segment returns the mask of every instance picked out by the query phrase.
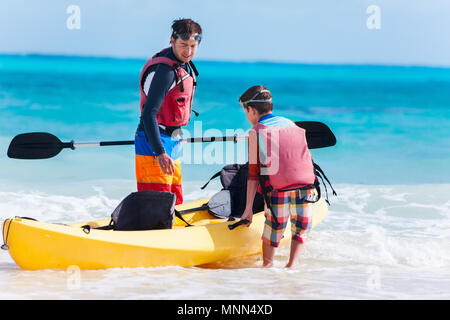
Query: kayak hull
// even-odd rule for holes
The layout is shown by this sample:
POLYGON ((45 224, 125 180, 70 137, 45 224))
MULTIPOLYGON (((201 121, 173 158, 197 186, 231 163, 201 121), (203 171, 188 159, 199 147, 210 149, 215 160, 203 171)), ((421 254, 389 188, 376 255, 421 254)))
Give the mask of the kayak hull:
MULTIPOLYGON (((182 215, 193 226, 187 227, 177 218, 172 229, 164 230, 132 231, 118 231, 93 229, 97 226, 104 225, 110 220, 76 223, 68 225, 49 223, 22 218, 9 219, 4 222, 3 232, 11 257, 24 270, 80 268, 85 269, 123 268, 169 266, 173 265, 186 267, 200 265, 261 253, 261 239, 265 218, 263 212, 255 214, 250 227, 241 226, 231 231, 227 226, 236 222, 215 218, 204 210, 182 215), (90 231, 85 231, 80 227, 87 224, 91 226, 90 231)), ((322 198, 313 208, 312 228, 322 221, 328 213, 328 206, 322 198)), ((178 206, 178 211, 200 206, 208 200, 203 199, 178 206)), ((290 229, 286 228, 283 244, 290 239, 290 229)))

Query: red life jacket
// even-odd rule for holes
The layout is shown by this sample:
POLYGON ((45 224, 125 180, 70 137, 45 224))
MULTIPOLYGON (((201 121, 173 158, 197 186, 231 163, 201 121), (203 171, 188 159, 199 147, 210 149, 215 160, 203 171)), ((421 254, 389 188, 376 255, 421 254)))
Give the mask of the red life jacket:
POLYGON ((139 85, 140 93, 140 109, 142 114, 147 97, 141 85, 143 80, 143 77, 149 67, 158 64, 165 64, 173 68, 176 74, 176 84, 167 94, 157 114, 157 123, 166 126, 183 126, 188 124, 192 108, 192 102, 196 84, 195 76, 193 72, 189 73, 183 68, 181 67, 179 62, 166 57, 153 57, 146 62, 141 72, 139 85))
POLYGON ((268 126, 258 123, 253 128, 261 139, 266 149, 265 159, 261 159, 261 154, 260 152, 261 171, 261 175, 267 175, 269 179, 269 183, 274 189, 279 191, 296 189, 310 185, 313 185, 316 179, 312 160, 312 156, 307 146, 306 133, 304 129, 297 126, 282 127, 272 126, 268 126))

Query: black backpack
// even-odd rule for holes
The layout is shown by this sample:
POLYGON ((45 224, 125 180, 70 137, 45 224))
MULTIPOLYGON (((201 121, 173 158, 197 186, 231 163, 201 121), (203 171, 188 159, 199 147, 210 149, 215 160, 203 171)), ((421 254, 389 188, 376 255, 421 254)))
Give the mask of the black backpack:
MULTIPOLYGON (((248 162, 244 164, 232 164, 224 166, 221 170, 212 176, 205 185, 201 187, 202 190, 206 188, 210 181, 218 177, 219 177, 223 188, 219 192, 212 196, 207 205, 209 212, 214 216, 220 218, 240 218, 245 210, 246 202, 246 196, 248 173, 248 162)), ((253 205, 253 213, 264 211, 264 198, 260 193, 256 193, 253 205)))
MULTIPOLYGON (((111 220, 108 226, 94 228, 104 230, 119 230, 123 231, 142 230, 169 229, 173 227, 175 208, 176 194, 168 192, 144 190, 131 193, 119 203, 111 215, 111 220)), ((82 227, 85 232, 89 234, 90 227, 86 225, 82 227)))

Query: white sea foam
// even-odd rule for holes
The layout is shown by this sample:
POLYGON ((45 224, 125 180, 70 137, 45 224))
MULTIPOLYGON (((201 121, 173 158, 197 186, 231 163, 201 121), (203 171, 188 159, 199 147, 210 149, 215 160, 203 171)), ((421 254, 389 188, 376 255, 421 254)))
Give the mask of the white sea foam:
POLYGON ((22 216, 31 217, 43 221, 64 223, 73 221, 86 220, 105 217, 109 211, 110 213, 118 203, 118 199, 111 199, 105 196, 101 188, 92 187, 93 195, 88 197, 79 197, 63 195, 53 195, 37 192, 26 193, 22 192, 0 192, 0 215, 1 219, 17 216, 22 216))
MULTIPOLYGON (((107 299, 111 298, 128 299, 227 299, 236 298, 269 299, 275 291, 280 299, 353 298, 449 299, 450 295, 448 291, 450 270, 450 203, 448 199, 450 185, 388 186, 346 185, 335 185, 338 197, 330 197, 331 204, 328 217, 310 233, 309 240, 303 249, 298 266, 290 271, 283 268, 289 255, 289 247, 281 247, 276 252, 274 268, 260 269, 261 259, 259 255, 204 268, 186 268, 174 267, 142 269, 116 269, 81 272, 81 290, 67 289, 68 272, 47 270, 32 272, 19 270, 5 251, 0 252, 0 287, 8 289, 1 291, 0 298, 51 299, 107 299), (371 284, 374 274, 378 280, 371 284), (179 287, 180 281, 184 283, 184 289, 179 287), (260 291, 261 284, 268 290, 260 291)), ((13 190, 0 190, 0 220, 15 216, 28 216, 44 221, 67 223, 108 217, 119 201, 134 189, 135 181, 99 180, 81 182, 69 188, 58 188, 38 191, 17 188, 13 190)), ((184 194, 187 201, 210 196, 222 188, 219 181, 214 181, 204 190, 199 190, 204 181, 184 181, 184 194)))
MULTIPOLYGON (((124 198, 130 193, 136 191, 135 181, 123 180, 96 180, 94 181, 86 181, 60 186, 42 187, 43 191, 39 191, 35 188, 8 185, 8 189, 12 189, 14 191, 8 191, 0 190, 0 221, 15 216, 24 216, 47 222, 67 223, 77 221, 85 221, 95 219, 99 219, 108 217, 119 203, 124 198)), ((211 196, 220 189, 219 185, 220 181, 212 181, 204 191, 199 188, 204 182, 197 182, 189 182, 184 187, 184 197, 185 201, 190 201, 211 196)), ((0 184, 5 189, 6 184, 0 184)))

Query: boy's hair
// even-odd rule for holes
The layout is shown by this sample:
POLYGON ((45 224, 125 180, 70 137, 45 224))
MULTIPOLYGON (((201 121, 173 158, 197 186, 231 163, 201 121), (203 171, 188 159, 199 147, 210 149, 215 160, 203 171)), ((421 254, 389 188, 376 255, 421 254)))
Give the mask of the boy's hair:
POLYGON ((200 35, 202 34, 202 30, 200 25, 196 22, 191 19, 177 19, 179 20, 174 20, 172 26, 172 37, 174 37, 174 39, 178 39, 178 35, 184 34, 191 35, 197 33, 200 35))
POLYGON ((265 86, 261 85, 255 85, 246 90, 241 96, 239 100, 247 110, 249 106, 250 106, 257 110, 258 114, 264 114, 272 111, 273 105, 272 101, 256 102, 245 102, 251 100, 268 100, 272 98, 272 96, 270 92, 265 86), (264 93, 260 91, 266 90, 264 93))

